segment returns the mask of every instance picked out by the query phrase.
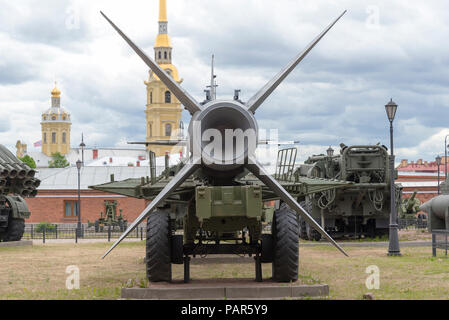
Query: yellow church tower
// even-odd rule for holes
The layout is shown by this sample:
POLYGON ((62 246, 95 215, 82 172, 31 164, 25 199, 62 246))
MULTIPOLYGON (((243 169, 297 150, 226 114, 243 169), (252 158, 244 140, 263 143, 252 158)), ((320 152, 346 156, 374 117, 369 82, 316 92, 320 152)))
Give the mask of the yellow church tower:
MULTIPOLYGON (((149 76, 149 80, 144 82, 147 88, 146 121, 147 130, 146 141, 151 141, 177 139, 182 110, 180 102, 159 79, 150 69, 149 76)), ((159 6, 159 32, 154 46, 155 60, 159 65, 163 69, 178 83, 183 82, 179 77, 178 70, 172 63, 172 48, 168 31, 167 8, 166 0, 160 0, 159 6)), ((183 150, 181 147, 164 146, 150 146, 149 150, 155 152, 157 156, 163 156, 166 152, 173 153, 177 153, 183 150)))
POLYGON ((64 155, 68 154, 70 150, 70 136, 71 122, 70 115, 67 110, 66 110, 60 106, 60 98, 61 92, 57 87, 55 82, 55 86, 51 93, 51 107, 42 114, 41 128, 42 134, 42 152, 48 156, 50 156, 54 153, 58 152, 64 155))

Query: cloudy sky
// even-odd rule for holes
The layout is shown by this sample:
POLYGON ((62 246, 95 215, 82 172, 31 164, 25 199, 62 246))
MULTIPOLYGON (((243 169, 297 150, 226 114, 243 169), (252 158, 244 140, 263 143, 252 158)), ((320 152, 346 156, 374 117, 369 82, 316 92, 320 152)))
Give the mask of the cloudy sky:
MULTIPOLYGON (((218 98, 232 98, 234 88, 242 89, 241 97, 245 102, 310 42, 323 29, 346 8, 347 13, 310 54, 258 110, 256 116, 262 129, 278 129, 280 140, 300 140, 300 157, 323 152, 331 145, 336 148, 341 141, 347 144, 389 144, 387 120, 384 107, 391 97, 399 106, 395 123, 395 150, 398 158, 433 160, 437 154, 444 154, 444 136, 449 133, 449 41, 449 3, 443 0, 413 2, 402 0, 377 1, 345 0, 340 1, 294 0, 168 0, 169 30, 174 48, 173 60, 184 80, 182 86, 201 102, 204 98, 203 91, 209 80, 210 54, 215 53, 218 78, 218 98)), ((13 150, 18 138, 28 144, 30 151, 37 151, 31 145, 40 139, 40 115, 50 104, 50 92, 56 79, 62 92, 62 105, 72 113, 72 146, 78 146, 83 131, 87 146, 119 146, 130 140, 144 140, 146 91, 143 83, 148 77, 148 69, 98 13, 101 9, 151 57, 157 32, 158 0, 96 1, 34 0, 10 1, 0 0, 0 142, 13 150)), ((183 120, 189 122, 188 113, 184 110, 183 120)))

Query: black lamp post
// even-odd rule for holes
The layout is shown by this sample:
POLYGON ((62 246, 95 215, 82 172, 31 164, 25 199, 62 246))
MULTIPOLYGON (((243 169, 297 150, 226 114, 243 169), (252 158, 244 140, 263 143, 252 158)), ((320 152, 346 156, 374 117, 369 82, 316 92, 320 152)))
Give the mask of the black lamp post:
POLYGON ((391 100, 385 106, 386 111, 390 125, 390 162, 389 160, 390 172, 390 211, 389 242, 388 256, 401 256, 399 245, 397 215, 395 192, 395 186, 394 182, 395 178, 394 157, 393 130, 393 120, 394 120, 398 105, 391 100))
POLYGON ((449 135, 446 135, 445 138, 445 143, 444 141, 445 147, 445 156, 444 160, 445 164, 444 162, 445 168, 445 179, 446 181, 448 177, 447 170, 447 150, 449 146, 447 143, 447 138, 449 135))
POLYGON ((82 153, 82 164, 84 167, 84 149, 86 146, 83 140, 83 132, 82 134, 82 139, 80 145, 79 145, 81 149, 82 153))
POLYGON ((78 195, 77 214, 78 219, 77 228, 77 233, 80 238, 83 236, 82 233, 82 229, 80 211, 80 170, 82 165, 82 161, 78 160, 76 163, 76 165, 78 173, 78 195))
POLYGON ((437 171, 438 169, 438 196, 440 193, 440 167, 442 158, 438 155, 435 160, 436 160, 436 162, 438 167, 437 171))
POLYGON ((331 146, 326 150, 328 158, 327 159, 327 172, 328 176, 333 176, 332 159, 334 152, 334 148, 333 150, 331 146))

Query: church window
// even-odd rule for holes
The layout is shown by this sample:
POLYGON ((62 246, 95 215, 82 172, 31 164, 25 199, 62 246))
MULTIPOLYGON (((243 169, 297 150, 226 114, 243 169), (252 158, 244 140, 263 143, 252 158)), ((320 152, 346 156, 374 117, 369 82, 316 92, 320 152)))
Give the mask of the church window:
POLYGON ((52 132, 52 143, 56 143, 56 133, 54 132, 52 132))
POLYGON ((171 103, 171 95, 170 91, 166 91, 165 94, 165 103, 171 103))
POLYGON ((52 120, 56 120, 56 116, 54 114, 52 117, 52 120))
POLYGON ((164 55, 164 59, 167 59, 167 52, 165 50, 164 55))
POLYGON ((158 54, 158 58, 161 59, 161 52, 159 50, 158 54))
POLYGON ((153 92, 150 92, 150 104, 154 103, 153 102, 153 92))
POLYGON ((66 117, 64 115, 63 118, 64 122, 66 119, 66 117))
POLYGON ((43 116, 43 120, 47 120, 47 117, 45 116, 43 116))
POLYGON ((166 124, 165 127, 165 136, 171 136, 172 127, 171 124, 166 124))
POLYGON ((64 143, 65 145, 66 141, 66 132, 63 132, 62 137, 62 143, 64 143))
POLYGON ((149 128, 150 133, 150 137, 152 137, 152 124, 150 124, 150 130, 149 128))
POLYGON ((172 59, 171 52, 169 52, 169 59, 171 60, 172 59))
POLYGON ((47 136, 45 132, 43 135, 44 144, 45 143, 47 143, 47 136))

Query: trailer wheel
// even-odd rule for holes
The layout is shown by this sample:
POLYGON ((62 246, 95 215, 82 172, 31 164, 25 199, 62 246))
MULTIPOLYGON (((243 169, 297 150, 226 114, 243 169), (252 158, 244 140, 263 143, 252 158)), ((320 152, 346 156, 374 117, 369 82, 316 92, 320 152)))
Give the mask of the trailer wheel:
POLYGON ((146 245, 146 264, 147 278, 152 282, 167 281, 171 281, 172 277, 171 254, 171 237, 170 218, 169 213, 163 210, 157 210, 149 215, 147 222, 146 245))
POLYGON ((283 203, 279 210, 275 210, 272 229, 274 253, 272 268, 272 274, 273 280, 281 282, 287 282, 296 281, 298 278, 299 252, 299 232, 297 214, 290 207, 283 203))
POLYGON ((10 218, 9 220, 8 227, 6 231, 3 236, 3 240, 4 242, 13 241, 20 241, 22 238, 24 232, 25 224, 24 220, 22 219, 18 219, 10 218))

